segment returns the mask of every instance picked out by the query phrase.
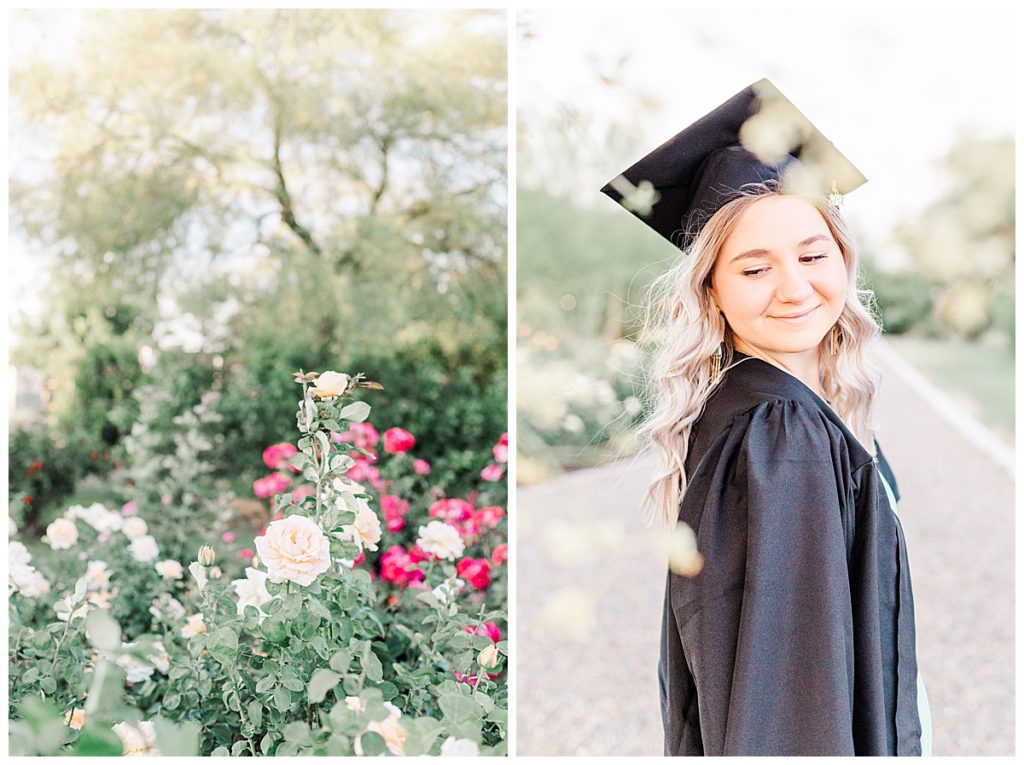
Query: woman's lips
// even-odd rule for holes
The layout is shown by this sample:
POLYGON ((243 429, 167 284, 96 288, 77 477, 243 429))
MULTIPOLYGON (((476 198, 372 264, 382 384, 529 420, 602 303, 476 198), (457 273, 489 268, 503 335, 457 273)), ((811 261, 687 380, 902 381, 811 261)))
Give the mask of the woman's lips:
POLYGON ((821 306, 819 305, 799 313, 775 316, 771 316, 771 318, 789 323, 798 323, 810 317, 821 306))

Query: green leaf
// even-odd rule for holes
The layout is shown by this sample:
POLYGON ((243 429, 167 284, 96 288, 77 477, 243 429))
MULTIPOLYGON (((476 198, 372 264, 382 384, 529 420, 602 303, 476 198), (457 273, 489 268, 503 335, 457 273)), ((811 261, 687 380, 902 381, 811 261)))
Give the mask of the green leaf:
POLYGON ((304 722, 298 721, 294 721, 287 724, 283 730, 283 736, 285 741, 290 742, 298 746, 311 746, 313 743, 309 727, 304 722))
POLYGON ((25 685, 30 684, 37 680, 41 674, 38 668, 34 667, 26 671, 21 677, 20 682, 25 685))
POLYGON ((81 730, 78 738, 72 748, 72 752, 77 756, 121 756, 124 750, 122 741, 109 725, 87 723, 81 730))
POLYGON ((260 742, 260 751, 265 755, 269 755, 272 746, 274 742, 274 738, 271 733, 266 733, 263 737, 260 742))
POLYGON ((351 651, 344 649, 342 649, 335 652, 330 658, 329 665, 332 669, 338 672, 346 673, 351 662, 351 651))
POLYGON ((162 709, 172 710, 176 709, 181 703, 181 698, 180 694, 172 693, 164 697, 162 703, 162 709))
POLYGON ((211 756, 229 756, 230 753, 227 747, 222 746, 218 746, 211 752, 211 756))
POLYGON ((162 756, 197 756, 201 753, 199 747, 200 723, 193 721, 184 722, 178 725, 166 720, 157 718, 154 722, 157 741, 157 746, 162 756))
POLYGON ((103 609, 91 609, 86 617, 86 634, 93 646, 102 650, 113 650, 119 648, 121 643, 121 630, 117 622, 103 609))
POLYGON ((383 667, 378 657, 371 651, 366 651, 361 655, 360 660, 361 665, 366 677, 375 682, 380 682, 383 678, 383 667))
POLYGON ((240 756, 245 750, 247 745, 247 741, 243 740, 239 740, 234 743, 231 748, 231 755, 235 757, 240 756))
POLYGON ((308 699, 309 703, 318 704, 323 701, 328 691, 334 688, 341 679, 342 676, 331 670, 320 668, 314 672, 307 689, 308 699))
POLYGON ((256 692, 261 693, 268 691, 276 685, 276 677, 269 675, 261 678, 256 685, 256 692))
POLYGON ((295 672, 291 670, 286 670, 282 672, 281 679, 282 684, 287 688, 292 691, 300 692, 306 689, 303 682, 295 672))
POLYGON ((371 408, 368 404, 362 401, 355 401, 342 408, 338 415, 338 419, 346 420, 350 422, 364 422, 370 414, 371 408))
POLYGON ((260 728, 262 723, 263 711, 263 704, 258 700, 251 700, 247 706, 248 715, 253 724, 256 728, 260 728))
POLYGON ((439 697, 438 702, 444 714, 445 720, 455 724, 471 721, 481 720, 483 716, 481 708, 476 702, 469 698, 460 694, 450 694, 439 697))
POLYGON ((237 651, 238 647, 238 638, 236 633, 229 627, 222 627, 214 632, 209 638, 208 645, 208 650, 212 651, 221 648, 231 651, 237 651))
POLYGON ((290 708, 292 704, 292 697, 290 692, 286 688, 278 687, 273 694, 273 701, 276 708, 282 712, 287 712, 290 708))
POLYGON ((360 742, 364 756, 375 756, 383 754, 387 751, 385 739, 378 733, 373 731, 369 731, 360 735, 360 742))

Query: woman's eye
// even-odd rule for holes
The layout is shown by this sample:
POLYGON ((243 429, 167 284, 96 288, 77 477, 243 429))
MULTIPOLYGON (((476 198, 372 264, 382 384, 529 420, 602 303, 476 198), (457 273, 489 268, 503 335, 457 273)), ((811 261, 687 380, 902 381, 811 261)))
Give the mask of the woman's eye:
POLYGON ((749 277, 757 276, 767 271, 769 269, 765 267, 756 268, 742 271, 743 276, 751 276, 749 277))
POLYGON ((828 253, 818 253, 813 255, 801 256, 800 261, 806 263, 815 261, 823 259, 828 257, 828 253))

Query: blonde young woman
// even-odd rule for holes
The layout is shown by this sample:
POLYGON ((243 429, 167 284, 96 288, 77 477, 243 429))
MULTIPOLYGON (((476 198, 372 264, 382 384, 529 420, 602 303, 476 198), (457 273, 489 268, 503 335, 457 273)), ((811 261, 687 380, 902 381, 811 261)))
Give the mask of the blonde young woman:
POLYGON ((694 576, 668 575, 659 666, 666 755, 916 755, 930 753, 930 718, 917 667, 913 599, 905 541, 898 517, 896 481, 870 430, 876 382, 864 351, 880 329, 860 299, 854 245, 833 199, 826 202, 825 190, 849 192, 864 179, 771 84, 763 80, 738 94, 619 176, 603 190, 684 250, 684 257, 654 286, 649 326, 661 339, 653 374, 659 392, 648 430, 665 470, 652 487, 653 502, 668 523, 683 522, 694 529, 704 568, 694 576))

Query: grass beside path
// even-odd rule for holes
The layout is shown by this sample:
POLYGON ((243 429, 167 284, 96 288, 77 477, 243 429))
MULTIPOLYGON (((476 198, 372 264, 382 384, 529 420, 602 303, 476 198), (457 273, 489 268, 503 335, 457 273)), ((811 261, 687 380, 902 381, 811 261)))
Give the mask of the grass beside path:
POLYGON ((1014 356, 1012 348, 954 339, 934 339, 904 336, 886 336, 886 340, 894 350, 938 387, 1010 445, 1014 445, 1014 356))

